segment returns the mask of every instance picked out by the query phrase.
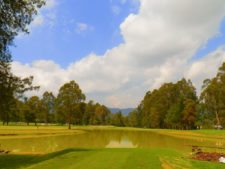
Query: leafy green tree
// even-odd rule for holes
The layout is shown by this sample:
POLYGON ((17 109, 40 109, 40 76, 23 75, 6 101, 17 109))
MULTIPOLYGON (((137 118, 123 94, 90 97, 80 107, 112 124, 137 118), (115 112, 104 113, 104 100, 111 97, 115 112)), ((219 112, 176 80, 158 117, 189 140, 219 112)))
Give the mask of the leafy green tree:
POLYGON ((186 129, 193 129, 195 128, 195 124, 197 120, 197 115, 196 104, 197 104, 194 100, 188 99, 186 101, 185 99, 184 108, 182 112, 182 121, 185 128, 186 129))
POLYGON ((133 127, 138 127, 139 124, 138 119, 138 110, 136 109, 132 111, 128 114, 127 121, 127 125, 133 127))
POLYGON ((85 111, 83 115, 83 123, 84 125, 88 125, 91 124, 93 117, 94 119, 95 107, 94 103, 92 100, 88 102, 85 107, 85 111))
POLYGON ((138 121, 140 121, 140 127, 163 128, 184 128, 184 124, 182 122, 182 113, 185 107, 185 101, 189 99, 193 101, 193 102, 197 102, 197 98, 195 88, 192 84, 190 80, 182 79, 176 83, 166 83, 162 85, 159 89, 156 89, 151 92, 147 92, 144 98, 141 103, 138 107, 138 121))
POLYGON ((56 100, 57 106, 58 111, 63 114, 66 119, 65 119, 68 124, 68 128, 71 129, 71 125, 77 109, 78 104, 85 100, 85 95, 83 94, 81 89, 80 89, 78 84, 74 81, 70 81, 70 82, 63 85, 60 89, 56 100))
POLYGON ((3 61, 8 61, 10 60, 10 56, 8 48, 8 46, 12 44, 14 37, 18 35, 19 32, 23 32, 27 33, 28 31, 27 25, 29 25, 33 19, 33 16, 38 13, 37 12, 38 8, 39 8, 44 5, 45 1, 43 0, 1 0, 0 3, 0 55, 0 60, 3 61))
POLYGON ((3 124, 8 123, 10 119, 10 113, 12 113, 12 107, 14 107, 16 103, 15 99, 15 95, 23 93, 28 88, 24 87, 27 85, 31 87, 32 77, 22 79, 13 75, 11 72, 10 63, 11 65, 11 55, 9 51, 9 45, 12 45, 14 37, 20 32, 28 32, 27 27, 31 22, 35 14, 37 14, 37 9, 41 7, 45 2, 42 0, 29 0, 31 1, 23 0, 1 0, 0 3, 0 61, 0 114, 3 124))
POLYGON ((103 105, 97 104, 95 109, 95 113, 93 119, 93 124, 98 125, 105 125, 109 123, 110 117, 110 113, 109 109, 105 106, 103 105))
POLYGON ((76 110, 76 112, 74 116, 74 123, 80 125, 84 124, 83 123, 84 116, 86 111, 86 103, 82 102, 78 104, 76 110))
POLYGON ((205 113, 209 113, 207 114, 213 113, 215 116, 216 125, 219 126, 221 125, 222 116, 225 111, 225 101, 224 103, 225 97, 225 61, 220 68, 215 78, 209 79, 204 80, 202 90, 201 97, 201 102, 204 106, 205 110, 205 113))
POLYGON ((121 126, 119 127, 124 126, 125 126, 125 118, 120 111, 111 115, 111 124, 117 126, 121 126))
POLYGON ((10 120, 10 113, 12 113, 12 111, 16 111, 14 109, 15 107, 17 98, 19 98, 23 97, 24 92, 28 91, 29 90, 36 90, 40 87, 36 86, 32 86, 33 77, 30 77, 22 79, 13 75, 10 73, 8 74, 7 72, 7 78, 4 78, 0 77, 0 115, 1 119, 3 122, 3 124, 7 123, 7 126, 10 120))
POLYGON ((177 129, 181 128, 181 120, 180 122, 181 116, 181 105, 179 104, 175 104, 171 106, 168 111, 165 118, 165 122, 167 127, 170 128, 177 129))
POLYGON ((41 121, 40 120, 41 115, 40 114, 40 100, 38 96, 33 96, 27 100, 26 104, 28 108, 27 112, 26 110, 26 114, 25 116, 26 120, 28 123, 29 124, 30 122, 34 122, 35 124, 35 126, 37 126, 37 122, 41 121))
POLYGON ((55 97, 52 92, 44 92, 44 93, 40 102, 40 110, 42 110, 41 115, 41 120, 45 122, 45 124, 48 124, 51 120, 51 118, 55 111, 55 97))

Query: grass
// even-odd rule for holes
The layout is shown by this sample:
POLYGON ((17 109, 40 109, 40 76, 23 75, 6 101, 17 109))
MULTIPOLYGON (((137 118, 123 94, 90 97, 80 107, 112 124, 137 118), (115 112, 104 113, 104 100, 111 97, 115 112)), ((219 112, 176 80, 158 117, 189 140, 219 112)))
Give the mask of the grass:
POLYGON ((183 154, 173 150, 169 149, 141 149, 136 149, 70 149, 45 155, 38 156, 24 155, 4 155, 0 156, 0 165, 2 169, 41 169, 39 168, 48 169, 112 169, 162 169, 160 168, 167 169, 179 168, 194 169, 223 169, 225 165, 221 164, 213 163, 192 160, 183 154))
MULTIPOLYGON (((0 155, 0 169, 41 169, 39 168, 47 169, 119 169, 127 169, 125 168, 134 169, 174 169, 178 168, 189 169, 220 169, 225 168, 225 164, 214 163, 194 160, 190 159, 190 154, 175 150, 176 149, 158 148, 144 148, 146 149, 137 148, 133 149, 125 148, 120 149, 117 148, 113 149, 67 149, 62 151, 41 155, 26 155, 18 154, 0 155)), ((170 136, 187 138, 202 137, 206 137, 212 139, 225 138, 225 130, 206 130, 186 131, 151 129, 123 128, 108 126, 81 126, 73 127, 73 130, 68 130, 66 126, 40 126, 39 128, 30 126, 0 126, 0 139, 9 138, 41 137, 46 136, 68 134, 79 134, 84 132, 98 129, 105 130, 135 130, 156 132, 162 134, 170 135, 170 136)))
POLYGON ((80 134, 84 132, 84 130, 78 129, 69 130, 68 131, 67 126, 38 126, 40 127, 32 126, 0 126, 0 139, 19 138, 27 138, 45 136, 59 135, 76 134, 80 134))

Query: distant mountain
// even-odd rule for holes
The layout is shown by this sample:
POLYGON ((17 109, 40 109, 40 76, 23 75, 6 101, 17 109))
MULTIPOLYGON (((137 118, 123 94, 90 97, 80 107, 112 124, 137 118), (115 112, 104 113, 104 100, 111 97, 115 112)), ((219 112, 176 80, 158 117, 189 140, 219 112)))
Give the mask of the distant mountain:
POLYGON ((109 110, 113 113, 115 113, 121 111, 123 115, 128 115, 132 110, 133 112, 134 108, 123 108, 125 109, 117 108, 109 108, 109 110))

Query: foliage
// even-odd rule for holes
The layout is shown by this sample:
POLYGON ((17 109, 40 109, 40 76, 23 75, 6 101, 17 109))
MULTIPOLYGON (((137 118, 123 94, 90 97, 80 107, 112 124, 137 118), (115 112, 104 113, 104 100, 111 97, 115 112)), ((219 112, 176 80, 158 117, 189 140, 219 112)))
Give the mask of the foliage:
POLYGON ((206 115, 207 113, 209 118, 210 114, 214 114, 215 119, 216 123, 217 126, 221 125, 221 120, 223 120, 222 117, 224 116, 225 110, 225 63, 223 63, 221 67, 220 67, 216 76, 217 77, 215 77, 211 79, 206 79, 203 84, 202 91, 201 95, 200 100, 203 106, 204 112, 206 115))
POLYGON ((35 14, 37 14, 37 9, 44 5, 44 1, 42 0, 0 0, 0 59, 0 116, 3 123, 8 123, 13 110, 16 106, 16 98, 21 97, 24 92, 28 90, 36 89, 38 87, 32 87, 32 83, 33 77, 23 78, 25 79, 12 75, 10 65, 11 63, 11 55, 8 48, 13 42, 14 37, 19 33, 23 32, 27 33, 28 31, 27 27, 31 22, 35 14))
POLYGON ((56 99, 52 92, 44 92, 44 93, 41 100, 40 101, 40 109, 39 109, 41 112, 40 119, 41 121, 46 123, 47 124, 52 121, 53 121, 53 117, 55 112, 55 99, 56 99))
POLYGON ((45 1, 43 0, 0 0, 0 52, 0 61, 6 62, 10 61, 11 56, 10 55, 8 48, 8 46, 12 44, 14 37, 18 35, 18 33, 23 32, 28 33, 28 30, 27 25, 29 25, 33 19, 33 15, 37 14, 37 9, 44 5, 45 1))
POLYGON ((85 100, 85 95, 83 94, 81 89, 80 89, 78 84, 74 81, 69 81, 71 82, 64 84, 60 89, 57 98, 56 103, 58 111, 64 114, 63 117, 67 118, 65 120, 68 124, 70 130, 71 128, 71 124, 72 124, 75 113, 80 103, 85 100))
POLYGON ((111 124, 117 126, 125 126, 125 118, 122 114, 121 112, 117 112, 117 113, 111 115, 111 124))
POLYGON ((197 104, 197 98, 196 94, 195 89, 190 80, 183 79, 175 83, 166 83, 162 85, 159 89, 156 89, 151 92, 147 92, 143 100, 138 108, 139 124, 140 127, 163 128, 193 128, 195 127, 192 122, 190 122, 192 115, 189 118, 190 112, 188 111, 189 107, 185 107, 185 103, 189 100, 197 104))

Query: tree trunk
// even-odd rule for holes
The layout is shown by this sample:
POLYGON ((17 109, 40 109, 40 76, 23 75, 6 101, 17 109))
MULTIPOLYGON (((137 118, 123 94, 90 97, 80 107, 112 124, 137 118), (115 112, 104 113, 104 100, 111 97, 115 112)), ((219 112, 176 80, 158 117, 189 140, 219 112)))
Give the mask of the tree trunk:
POLYGON ((72 113, 70 112, 68 116, 68 126, 69 124, 68 129, 71 129, 71 125, 72 117, 72 113))
POLYGON ((9 119, 9 114, 7 112, 6 119, 6 124, 8 127, 9 119))
POLYGON ((219 113, 218 114, 219 111, 217 109, 216 114, 217 126, 217 128, 220 124, 219 113))

